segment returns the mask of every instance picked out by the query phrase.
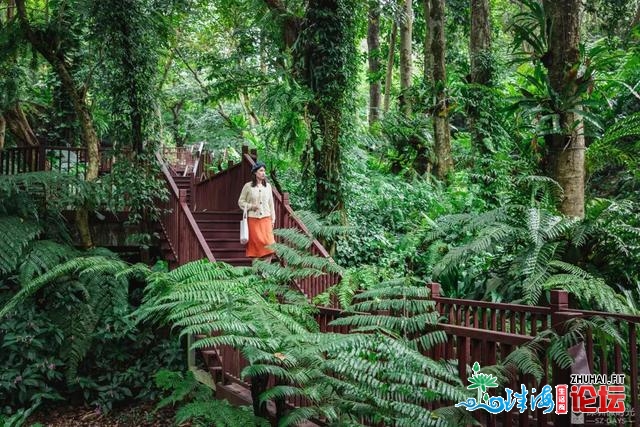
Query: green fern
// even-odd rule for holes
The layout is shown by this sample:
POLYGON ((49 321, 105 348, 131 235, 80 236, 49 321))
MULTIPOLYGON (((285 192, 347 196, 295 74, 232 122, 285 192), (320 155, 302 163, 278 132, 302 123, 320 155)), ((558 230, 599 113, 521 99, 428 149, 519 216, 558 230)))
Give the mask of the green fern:
POLYGON ((80 252, 73 247, 50 240, 39 240, 34 242, 29 251, 23 259, 18 267, 19 275, 19 282, 24 284, 30 281, 36 276, 42 275, 47 271, 64 262, 72 258, 80 256, 80 252))
MULTIPOLYGON (((486 277, 497 276, 502 287, 492 289, 493 295, 511 302, 523 301, 528 304, 539 304, 546 290, 555 289, 564 289, 577 296, 580 302, 587 307, 600 307, 609 311, 630 311, 629 306, 601 277, 597 277, 574 264, 563 261, 566 252, 594 240, 595 235, 606 236, 607 241, 619 245, 620 253, 629 256, 633 246, 611 230, 634 234, 635 228, 618 221, 615 229, 605 217, 608 208, 601 203, 597 206, 601 223, 589 218, 582 220, 554 215, 540 208, 516 206, 501 208, 478 215, 474 218, 469 215, 457 215, 440 219, 434 223, 434 229, 428 237, 439 239, 447 235, 468 236, 467 241, 452 247, 436 261, 432 271, 436 279, 440 276, 455 275, 470 268, 471 263, 487 259, 488 268, 476 271, 486 277)), ((442 248, 442 240, 437 240, 430 243, 442 248)))
POLYGON ((602 138, 590 145, 586 153, 587 160, 591 173, 601 170, 614 164, 619 164, 624 166, 638 177, 639 170, 640 170, 637 153, 640 148, 640 113, 636 112, 623 118, 607 129, 602 138))
MULTIPOLYGON (((108 257, 101 255, 93 256, 89 253, 84 256, 73 258, 24 283, 22 287, 0 310, 0 319, 15 310, 36 293, 55 286, 52 296, 58 291, 74 297, 75 303, 61 307, 51 313, 51 317, 61 326, 69 342, 61 355, 67 368, 66 375, 69 382, 74 382, 79 363, 84 359, 91 345, 93 333, 101 320, 108 315, 123 316, 128 306, 128 279, 119 274, 127 270, 127 264, 112 255, 108 257)), ((67 255, 72 251, 66 250, 67 255)))
POLYGON ((193 372, 189 371, 183 373, 160 370, 156 375, 156 383, 161 389, 172 392, 156 405, 156 410, 160 409, 169 405, 178 406, 174 420, 177 425, 183 425, 187 423, 194 426, 209 427, 207 426, 243 427, 248 425, 265 426, 269 425, 266 420, 255 418, 247 407, 230 405, 227 401, 214 400, 213 391, 208 387, 198 382, 193 372))
POLYGON ((34 221, 28 221, 16 216, 0 216, 0 228, 4 234, 3 239, 0 239, 0 273, 9 273, 15 271, 24 254, 25 250, 42 232, 42 228, 34 221))

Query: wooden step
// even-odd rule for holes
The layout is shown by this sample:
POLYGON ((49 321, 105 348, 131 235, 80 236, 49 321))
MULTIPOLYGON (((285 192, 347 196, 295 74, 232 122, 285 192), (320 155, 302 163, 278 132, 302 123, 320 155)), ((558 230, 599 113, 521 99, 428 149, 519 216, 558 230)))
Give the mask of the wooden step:
POLYGON ((196 221, 201 230, 236 230, 239 234, 240 226, 240 220, 205 220, 197 219, 196 217, 196 221))
MULTIPOLYGON (((210 248, 220 249, 223 248, 244 249, 244 245, 241 244, 239 240, 239 236, 222 238, 218 237, 210 237, 203 234, 205 240, 209 245, 210 248)), ((207 232, 208 234, 211 233, 215 235, 215 232, 207 232)))
POLYGON ((251 258, 243 257, 236 257, 220 258, 216 257, 216 261, 224 262, 234 266, 251 266, 253 261, 251 258))
POLYGON ((239 241, 239 226, 235 229, 219 229, 212 227, 202 228, 204 227, 200 226, 201 233, 206 240, 220 240, 239 241))
POLYGON ((239 222, 242 218, 242 212, 232 212, 198 211, 194 211, 193 215, 196 220, 218 220, 235 221, 239 222))
POLYGON ((240 258, 245 257, 246 250, 244 246, 239 245, 239 247, 231 248, 226 248, 210 247, 216 260, 227 258, 240 258))

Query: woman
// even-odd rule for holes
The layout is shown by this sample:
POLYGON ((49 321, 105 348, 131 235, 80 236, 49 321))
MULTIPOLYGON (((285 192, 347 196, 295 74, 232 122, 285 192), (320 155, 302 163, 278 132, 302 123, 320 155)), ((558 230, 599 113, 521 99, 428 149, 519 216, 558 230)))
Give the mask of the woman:
POLYGON ((275 243, 273 232, 273 228, 275 224, 275 212, 271 185, 267 182, 265 164, 260 161, 255 163, 251 170, 252 174, 252 181, 245 184, 240 195, 238 202, 239 208, 247 210, 249 234, 249 238, 246 248, 246 256, 254 258, 264 258, 268 261, 270 261, 274 251, 265 247, 275 243))

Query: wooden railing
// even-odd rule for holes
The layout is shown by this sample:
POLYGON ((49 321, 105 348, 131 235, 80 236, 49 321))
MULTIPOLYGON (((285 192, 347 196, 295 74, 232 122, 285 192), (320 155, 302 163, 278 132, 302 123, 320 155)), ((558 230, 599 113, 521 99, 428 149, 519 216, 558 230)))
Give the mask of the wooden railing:
POLYGON ((163 176, 167 184, 169 199, 165 202, 160 202, 159 207, 165 211, 161 219, 161 225, 176 260, 174 265, 182 265, 188 262, 206 258, 213 262, 215 259, 196 222, 186 202, 186 190, 179 190, 161 156, 156 154, 157 159, 161 166, 163 176))
POLYGON ((200 180, 200 178, 206 176, 209 168, 213 161, 213 153, 205 149, 203 141, 193 145, 180 147, 172 147, 164 146, 160 149, 160 153, 164 161, 168 166, 176 175, 185 176, 191 176, 196 180, 200 180))
MULTIPOLYGON (((564 291, 551 291, 551 303, 547 306, 526 306, 522 305, 447 298, 440 296, 440 284, 430 284, 431 295, 441 316, 439 328, 445 332, 448 338, 447 342, 426 351, 425 355, 437 361, 448 360, 457 363, 460 379, 466 386, 471 373, 470 368, 476 360, 481 366, 495 365, 502 362, 518 347, 529 343, 543 331, 552 329, 561 334, 568 320, 603 318, 614 324, 623 335, 624 346, 617 342, 603 345, 595 339, 590 328, 585 329, 584 340, 576 348, 584 345, 590 374, 624 374, 626 379, 627 411, 624 425, 640 426, 638 370, 638 331, 640 316, 635 316, 571 309, 568 303, 569 294, 564 291)), ((510 413, 492 415, 482 410, 473 413, 482 426, 566 426, 571 425, 569 416, 545 415, 542 410, 519 412, 514 410, 510 413)), ((574 365, 571 369, 561 369, 543 353, 539 355, 543 373, 542 381, 536 381, 529 375, 516 375, 506 386, 518 392, 521 384, 525 384, 530 391, 534 387, 539 391, 545 385, 570 384, 570 373, 584 373, 585 366, 574 365)), ((235 349, 225 348, 223 354, 224 360, 225 381, 249 385, 239 380, 241 371, 248 364, 235 349)), ((344 311, 334 308, 320 308, 316 316, 321 332, 348 333, 350 328, 346 326, 333 326, 330 322, 344 315, 344 311)), ((298 406, 307 404, 304 399, 289 400, 289 405, 298 406)), ((592 415, 591 424, 599 417, 602 425, 609 425, 601 422, 607 416, 601 413, 598 417, 592 415)), ((458 402, 440 402, 430 407, 452 405, 458 402)), ((539 343, 544 347, 549 341, 539 343)))
MULTIPOLYGON (((619 343, 603 344, 593 339, 593 332, 588 326, 584 332, 584 340, 573 349, 578 352, 584 347, 589 367, 575 365, 569 370, 561 369, 543 354, 539 355, 544 375, 539 383, 529 376, 520 376, 507 385, 514 390, 521 384, 541 390, 544 385, 570 384, 570 373, 583 373, 587 368, 590 373, 601 374, 626 374, 631 407, 627 415, 632 412, 639 413, 638 398, 640 391, 638 383, 638 361, 637 334, 640 317, 601 312, 578 310, 569 307, 569 293, 557 290, 551 291, 549 306, 530 306, 448 298, 440 296, 440 284, 430 284, 431 295, 441 316, 440 328, 447 334, 448 341, 430 350, 425 354, 435 360, 456 360, 461 380, 468 385, 469 369, 476 360, 482 366, 493 365, 502 361, 519 346, 529 343, 542 332, 551 329, 562 335, 567 321, 582 319, 605 318, 617 327, 629 347, 624 347, 619 343)), ((533 413, 529 411, 492 416, 485 412, 478 412, 479 420, 483 425, 547 426, 552 420, 555 426, 569 425, 569 416, 548 417, 539 410, 533 413)), ((636 414, 633 426, 640 426, 640 419, 636 414)))
MULTIPOLYGON (((20 173, 40 171, 53 171, 75 175, 84 177, 86 173, 87 159, 87 150, 83 147, 39 146, 37 147, 27 147, 7 148, 0 150, 0 175, 12 175, 20 173)), ((99 169, 99 173, 106 173, 110 171, 114 160, 112 149, 99 149, 100 162, 99 169)))

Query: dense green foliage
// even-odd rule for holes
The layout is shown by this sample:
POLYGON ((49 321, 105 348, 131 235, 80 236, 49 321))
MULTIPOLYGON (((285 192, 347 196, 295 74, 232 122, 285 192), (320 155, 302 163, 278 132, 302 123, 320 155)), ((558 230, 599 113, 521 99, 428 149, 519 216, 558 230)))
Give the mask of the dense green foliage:
POLYGON ((19 425, 34 411, 54 401, 70 399, 76 403, 90 406, 101 412, 111 411, 112 407, 132 399, 144 400, 157 398, 159 392, 153 385, 152 377, 160 367, 179 367, 183 364, 182 354, 175 340, 158 331, 138 326, 129 316, 139 301, 139 293, 135 289, 135 268, 130 266, 113 253, 100 247, 85 252, 74 248, 60 212, 82 199, 86 186, 73 177, 39 173, 22 175, 12 178, 0 177, 0 222, 3 228, 3 238, 0 243, 0 342, 3 349, 0 355, 0 420, 8 414, 7 425, 19 425), (69 197, 65 190, 76 185, 79 191, 69 197), (60 199, 46 194, 61 195, 60 199))
MULTIPOLYGON (((40 172, 0 177, 0 340, 0 413, 15 413, 16 424, 44 401, 70 397, 106 410, 123 399, 156 395, 149 379, 158 366, 176 363, 175 340, 150 353, 155 324, 136 323, 129 317, 142 296, 131 293, 134 284, 147 284, 138 320, 162 319, 185 335, 222 332, 199 341, 195 346, 230 345, 239 349, 251 364, 242 375, 258 379, 271 375, 286 383, 261 392, 263 401, 303 395, 313 405, 283 415, 284 424, 320 416, 339 424, 359 423, 360 416, 382 424, 456 420, 456 411, 416 412, 416 406, 441 398, 461 399, 461 385, 449 364, 436 365, 419 352, 443 340, 423 283, 440 281, 444 296, 546 305, 550 289, 565 289, 582 309, 640 313, 640 93, 640 11, 637 0, 599 0, 583 3, 576 63, 565 64, 560 86, 550 71, 552 23, 542 1, 489 1, 490 51, 482 54, 483 66, 492 73, 489 85, 472 81, 469 43, 472 18, 467 1, 446 1, 446 81, 434 86, 430 69, 429 22, 420 3, 414 3, 411 88, 400 91, 399 44, 391 45, 393 30, 408 20, 400 4, 380 2, 380 73, 375 76, 366 73, 368 3, 349 0, 250 0, 51 1, 13 0, 0 3, 0 148, 41 144, 79 146, 89 121, 114 164, 112 172, 90 183, 80 179, 86 166, 77 163, 61 173, 40 172), (258 150, 275 186, 289 192, 293 208, 318 212, 336 227, 321 240, 333 251, 334 264, 306 253, 310 237, 281 229, 282 242, 274 247, 287 266, 257 262, 251 269, 196 262, 169 272, 132 267, 109 251, 75 249, 76 231, 67 229, 61 211, 128 211, 128 220, 148 227, 128 243, 153 245, 151 222, 161 214, 155 202, 165 194, 154 157, 158 146, 186 146, 202 141, 213 155, 216 173, 247 144, 258 150), (585 139, 585 163, 574 181, 584 180, 584 218, 568 218, 558 206, 567 193, 548 170, 553 159, 551 136, 577 133, 585 139), (358 328, 354 335, 319 335, 312 304, 290 286, 293 279, 337 272, 343 281, 314 301, 323 304, 336 297, 343 307, 358 312, 335 323, 358 328), (442 180, 435 179, 434 111, 443 111, 449 119, 454 170, 442 180), (389 65, 389 107, 375 124, 367 123, 369 82, 383 79, 384 66, 389 65), (581 124, 563 129, 562 118, 569 113, 579 115, 581 124), (413 106, 411 115, 399 107, 400 95, 413 106), (18 19, 15 4, 26 6, 26 18, 18 19), (443 105, 434 105, 435 95, 444 91, 443 105)), ((250 418, 222 403, 212 409, 201 404, 210 396, 189 377, 165 373, 158 377, 160 386, 173 392, 162 404, 186 403, 175 421, 207 424, 226 412, 240 424, 250 418)), ((539 337, 553 359, 569 363, 565 352, 586 325, 577 322, 565 337, 539 337)), ((601 346, 620 337, 607 320, 594 325, 601 346)), ((518 368, 533 373, 535 349, 515 357, 518 368)), ((312 233, 322 229, 312 214, 302 217, 312 233)), ((53 168, 63 161, 50 153, 48 161, 53 168)))

